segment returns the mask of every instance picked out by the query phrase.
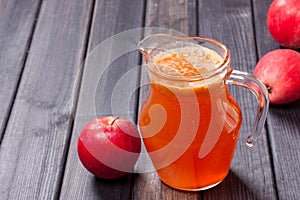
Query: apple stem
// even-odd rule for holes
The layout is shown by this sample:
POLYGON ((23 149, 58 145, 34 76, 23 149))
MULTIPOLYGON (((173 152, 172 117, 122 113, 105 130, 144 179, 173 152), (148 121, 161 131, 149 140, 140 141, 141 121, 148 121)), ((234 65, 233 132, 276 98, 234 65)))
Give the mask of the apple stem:
POLYGON ((272 93, 272 87, 271 86, 267 86, 267 89, 269 93, 272 93))
POLYGON ((111 123, 112 126, 116 121, 117 120, 121 117, 116 117, 111 123))

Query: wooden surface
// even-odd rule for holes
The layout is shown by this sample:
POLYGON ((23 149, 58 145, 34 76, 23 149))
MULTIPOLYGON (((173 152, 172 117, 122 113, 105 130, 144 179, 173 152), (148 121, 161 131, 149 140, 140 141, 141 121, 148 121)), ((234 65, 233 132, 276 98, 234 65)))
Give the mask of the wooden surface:
POLYGON ((79 133, 84 124, 91 119, 103 115, 117 114, 127 118, 136 123, 139 108, 147 90, 144 85, 146 72, 139 66, 142 62, 141 56, 135 49, 136 43, 150 33, 166 32, 170 29, 184 34, 208 36, 221 41, 229 47, 232 57, 232 68, 252 73, 259 58, 269 51, 280 47, 269 35, 265 21, 268 8, 272 0, 176 0, 172 1, 160 0, 63 0, 0 0, 0 190, 0 199, 116 199, 271 199, 300 199, 300 147, 300 101, 278 107, 271 104, 265 128, 256 146, 249 148, 245 145, 246 138, 250 133, 256 110, 255 98, 247 91, 236 87, 229 88, 242 109, 244 119, 238 144, 229 174, 223 182, 212 189, 200 192, 184 192, 173 189, 161 183, 155 171, 138 172, 147 165, 140 159, 136 166, 136 172, 115 181, 105 181, 94 177, 84 169, 77 156, 77 141, 79 133), (157 27, 144 29, 141 27, 157 27))

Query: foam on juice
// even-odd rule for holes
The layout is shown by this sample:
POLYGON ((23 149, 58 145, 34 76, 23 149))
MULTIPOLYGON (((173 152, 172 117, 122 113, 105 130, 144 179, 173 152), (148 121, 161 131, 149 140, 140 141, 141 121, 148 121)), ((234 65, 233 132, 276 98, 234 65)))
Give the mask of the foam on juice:
POLYGON ((154 64, 150 66, 156 73, 170 78, 175 77, 182 77, 182 79, 187 81, 177 81, 161 80, 161 84, 163 84, 173 88, 181 89, 189 87, 196 88, 210 85, 214 83, 220 82, 225 76, 221 74, 208 79, 206 79, 199 81, 189 81, 189 79, 192 75, 194 77, 199 76, 200 79, 202 74, 206 72, 215 70, 222 64, 224 59, 216 52, 208 48, 198 45, 194 45, 196 46, 178 48, 163 50, 157 53, 153 58, 154 64))

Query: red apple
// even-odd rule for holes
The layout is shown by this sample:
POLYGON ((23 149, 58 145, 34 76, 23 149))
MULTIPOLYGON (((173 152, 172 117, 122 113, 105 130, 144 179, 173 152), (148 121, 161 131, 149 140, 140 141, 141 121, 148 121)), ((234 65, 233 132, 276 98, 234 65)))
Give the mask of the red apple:
POLYGON ((105 179, 113 179, 122 177, 132 170, 138 158, 141 148, 141 140, 138 132, 135 126, 128 120, 124 118, 113 116, 104 116, 93 120, 86 124, 83 129, 82 129, 78 139, 78 154, 81 161, 85 168, 97 177, 105 179))
POLYGON ((300 0, 274 0, 270 6, 268 11, 267 18, 267 26, 271 35, 277 42, 283 46, 291 48, 300 48, 300 0))
POLYGON ((274 50, 268 53, 261 58, 257 64, 254 73, 266 86, 269 92, 270 103, 277 104, 284 104, 292 102, 300 98, 300 54, 296 51, 288 49, 277 49, 279 50, 274 50))

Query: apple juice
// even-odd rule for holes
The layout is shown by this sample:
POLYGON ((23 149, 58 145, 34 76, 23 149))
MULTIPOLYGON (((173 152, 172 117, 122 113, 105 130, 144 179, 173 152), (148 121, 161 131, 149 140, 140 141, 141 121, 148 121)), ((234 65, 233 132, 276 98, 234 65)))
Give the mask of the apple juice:
POLYGON ((141 109, 139 119, 139 124, 144 143, 155 168, 161 180, 168 185, 178 189, 189 190, 201 190, 214 186, 223 180, 227 175, 237 142, 242 119, 239 106, 231 96, 224 81, 225 73, 220 73, 208 78, 200 77, 203 73, 214 70, 222 62, 222 58, 215 52, 204 47, 200 48, 193 47, 189 48, 172 49, 172 51, 165 51, 157 54, 154 58, 155 64, 148 64, 150 90, 149 95, 145 101, 141 109), (200 79, 194 79, 195 75, 200 79))

